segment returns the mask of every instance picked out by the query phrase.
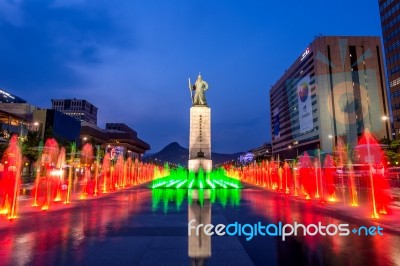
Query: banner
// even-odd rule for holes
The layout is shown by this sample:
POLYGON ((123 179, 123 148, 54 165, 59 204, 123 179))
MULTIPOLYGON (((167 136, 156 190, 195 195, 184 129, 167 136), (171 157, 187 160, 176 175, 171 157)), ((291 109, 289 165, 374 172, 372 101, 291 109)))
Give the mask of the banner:
POLYGON ((313 129, 312 105, 311 98, 311 94, 310 77, 308 74, 307 76, 300 80, 297 84, 297 88, 298 106, 299 115, 300 133, 304 133, 313 129))

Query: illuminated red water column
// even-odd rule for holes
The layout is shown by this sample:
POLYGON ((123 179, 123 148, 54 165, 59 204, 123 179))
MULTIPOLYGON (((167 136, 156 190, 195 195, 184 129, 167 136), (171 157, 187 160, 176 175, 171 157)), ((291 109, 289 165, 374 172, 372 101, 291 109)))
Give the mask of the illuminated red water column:
POLYGON ((80 198, 83 199, 87 198, 88 194, 94 194, 90 192, 94 191, 94 185, 91 178, 91 168, 93 160, 93 148, 91 144, 90 143, 86 143, 83 147, 81 153, 81 167, 83 170, 83 174, 81 182, 82 189, 80 198))
POLYGON ((1 214, 7 215, 8 219, 13 219, 17 217, 17 213, 18 205, 17 198, 19 194, 19 188, 21 181, 21 171, 22 157, 20 148, 18 145, 18 139, 16 135, 13 135, 10 140, 9 146, 5 151, 3 155, 0 171, 1 176, 0 177, 0 200, 1 214))
POLYGON ((41 206, 41 210, 48 210, 51 204, 56 197, 59 184, 59 178, 54 177, 55 172, 59 155, 59 147, 57 142, 54 138, 50 138, 46 140, 44 147, 42 155, 40 159, 40 164, 38 170, 37 179, 34 190, 35 195, 34 202, 33 206, 41 206))
POLYGON ((335 173, 334 162, 331 156, 328 154, 325 159, 324 164, 324 173, 326 185, 326 192, 328 197, 328 201, 333 202, 337 201, 336 200, 335 190, 334 173, 335 173))

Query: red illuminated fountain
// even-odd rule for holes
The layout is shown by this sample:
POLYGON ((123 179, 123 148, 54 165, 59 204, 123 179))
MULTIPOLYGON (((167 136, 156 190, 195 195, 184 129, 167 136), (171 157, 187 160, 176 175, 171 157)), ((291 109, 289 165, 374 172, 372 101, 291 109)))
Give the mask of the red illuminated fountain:
POLYGON ((328 197, 328 201, 333 202, 337 201, 336 200, 335 189, 334 175, 335 171, 334 162, 331 156, 328 154, 325 159, 324 164, 324 173, 326 185, 326 192, 328 197))
POLYGON ((284 191, 287 195, 288 194, 290 193, 290 189, 289 189, 292 177, 291 170, 288 163, 286 161, 283 166, 283 169, 284 183, 285 188, 284 191))
POLYGON ((385 174, 386 172, 384 168, 386 164, 384 154, 380 145, 370 132, 366 130, 360 139, 357 146, 351 151, 354 153, 351 157, 348 149, 340 138, 337 139, 337 145, 335 148, 335 153, 336 157, 334 161, 331 155, 324 155, 318 150, 315 158, 310 157, 306 152, 300 156, 298 162, 291 165, 286 162, 282 166, 273 160, 269 161, 266 160, 259 163, 254 163, 235 169, 231 167, 229 173, 239 173, 239 179, 245 182, 297 197, 303 198, 311 202, 317 202, 322 203, 338 201, 336 187, 337 183, 341 183, 342 191, 342 196, 338 199, 345 205, 349 205, 357 208, 360 204, 360 199, 365 199, 358 194, 366 191, 373 218, 379 218, 379 214, 387 214, 390 201, 388 193, 390 187, 385 174))
MULTIPOLYGON (((138 185, 170 174, 168 165, 163 167, 141 162, 137 158, 133 160, 130 156, 126 159, 121 155, 117 158, 111 158, 109 153, 106 153, 102 161, 100 157, 100 146, 97 147, 96 157, 93 156, 93 147, 90 143, 83 145, 80 156, 76 162, 76 145, 72 143, 68 159, 64 147, 60 147, 54 137, 46 140, 44 147, 40 147, 35 171, 36 176, 31 194, 32 198, 32 206, 37 207, 43 211, 49 210, 53 205, 59 207, 64 206, 58 203, 70 204, 74 199, 85 199, 91 196, 98 196, 105 193, 138 185)), ((0 161, 0 215, 6 215, 8 219, 17 218, 18 202, 21 180, 22 158, 17 136, 12 136, 9 145, 0 161)))
POLYGON ((9 146, 5 151, 1 162, 0 177, 0 210, 1 214, 7 215, 7 219, 13 219, 17 217, 18 202, 17 200, 19 193, 19 188, 21 181, 21 168, 22 160, 21 151, 18 145, 18 139, 16 135, 13 135, 10 140, 9 146))
POLYGON ((110 158, 110 154, 107 153, 104 157, 102 167, 102 191, 103 193, 107 193, 111 188, 111 183, 110 170, 111 168, 110 163, 111 159, 110 158))
POLYGON ((93 194, 95 193, 91 191, 94 191, 94 186, 93 182, 91 178, 91 168, 93 160, 93 148, 91 144, 90 143, 86 143, 83 147, 81 153, 81 167, 83 171, 82 179, 81 182, 82 188, 80 198, 82 199, 86 199, 89 193, 93 194))
POLYGON ((38 172, 35 183, 34 196, 34 201, 33 206, 41 206, 41 210, 48 210, 51 204, 51 202, 55 200, 57 196, 57 191, 59 187, 60 183, 60 169, 56 168, 59 155, 59 149, 57 141, 52 138, 47 140, 46 140, 42 155, 38 160, 38 172))
POLYGON ((387 207, 390 200, 389 196, 386 191, 390 188, 389 184, 385 176, 385 170, 386 162, 384 154, 380 145, 377 141, 375 137, 367 130, 366 130, 359 141, 359 145, 355 148, 356 157, 359 163, 365 163, 368 174, 368 180, 365 180, 370 190, 371 201, 372 205, 372 218, 379 218, 379 214, 387 214, 387 207))
POLYGON ((312 198, 311 197, 315 196, 316 190, 316 173, 313 165, 311 159, 307 153, 305 151, 304 155, 299 158, 299 179, 300 183, 302 186, 302 191, 308 201, 312 198))

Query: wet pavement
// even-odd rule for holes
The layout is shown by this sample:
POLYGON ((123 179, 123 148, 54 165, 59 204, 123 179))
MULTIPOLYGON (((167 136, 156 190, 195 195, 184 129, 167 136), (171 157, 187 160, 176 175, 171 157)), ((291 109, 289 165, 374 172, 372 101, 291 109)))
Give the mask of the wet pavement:
POLYGON ((194 218, 199 219, 204 223, 221 224, 240 223, 254 224, 260 222, 264 224, 295 223, 349 224, 349 229, 370 224, 367 218, 364 224, 363 218, 353 219, 334 211, 315 207, 314 204, 288 198, 281 194, 268 192, 257 188, 247 188, 240 191, 240 204, 230 199, 211 201, 207 195, 203 197, 189 197, 190 205, 186 193, 178 195, 155 198, 151 190, 141 187, 109 194, 102 197, 75 202, 67 207, 61 205, 46 212, 38 211, 29 207, 27 202, 23 204, 19 219, 9 221, 0 216, 0 265, 191 265, 278 265, 400 265, 400 234, 394 231, 383 231, 383 236, 360 236, 353 234, 346 236, 290 236, 284 241, 278 236, 255 236, 248 242, 245 236, 188 236, 188 221, 194 218))

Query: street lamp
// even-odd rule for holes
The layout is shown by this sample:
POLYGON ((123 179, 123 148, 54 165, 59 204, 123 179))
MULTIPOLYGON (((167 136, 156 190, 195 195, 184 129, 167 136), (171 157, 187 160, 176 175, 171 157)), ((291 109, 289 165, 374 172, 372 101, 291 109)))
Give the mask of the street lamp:
MULTIPOLYGON (((390 133, 389 129, 389 125, 391 118, 390 116, 386 115, 385 115, 381 117, 382 121, 385 123, 386 129, 386 134, 389 141, 391 137, 389 131, 390 133)), ((395 133, 395 132, 393 132, 392 134, 394 137, 395 133)))
POLYGON ((45 123, 40 122, 36 121, 32 124, 35 126, 35 131, 39 131, 39 127, 40 129, 40 139, 42 140, 44 139, 45 123))

